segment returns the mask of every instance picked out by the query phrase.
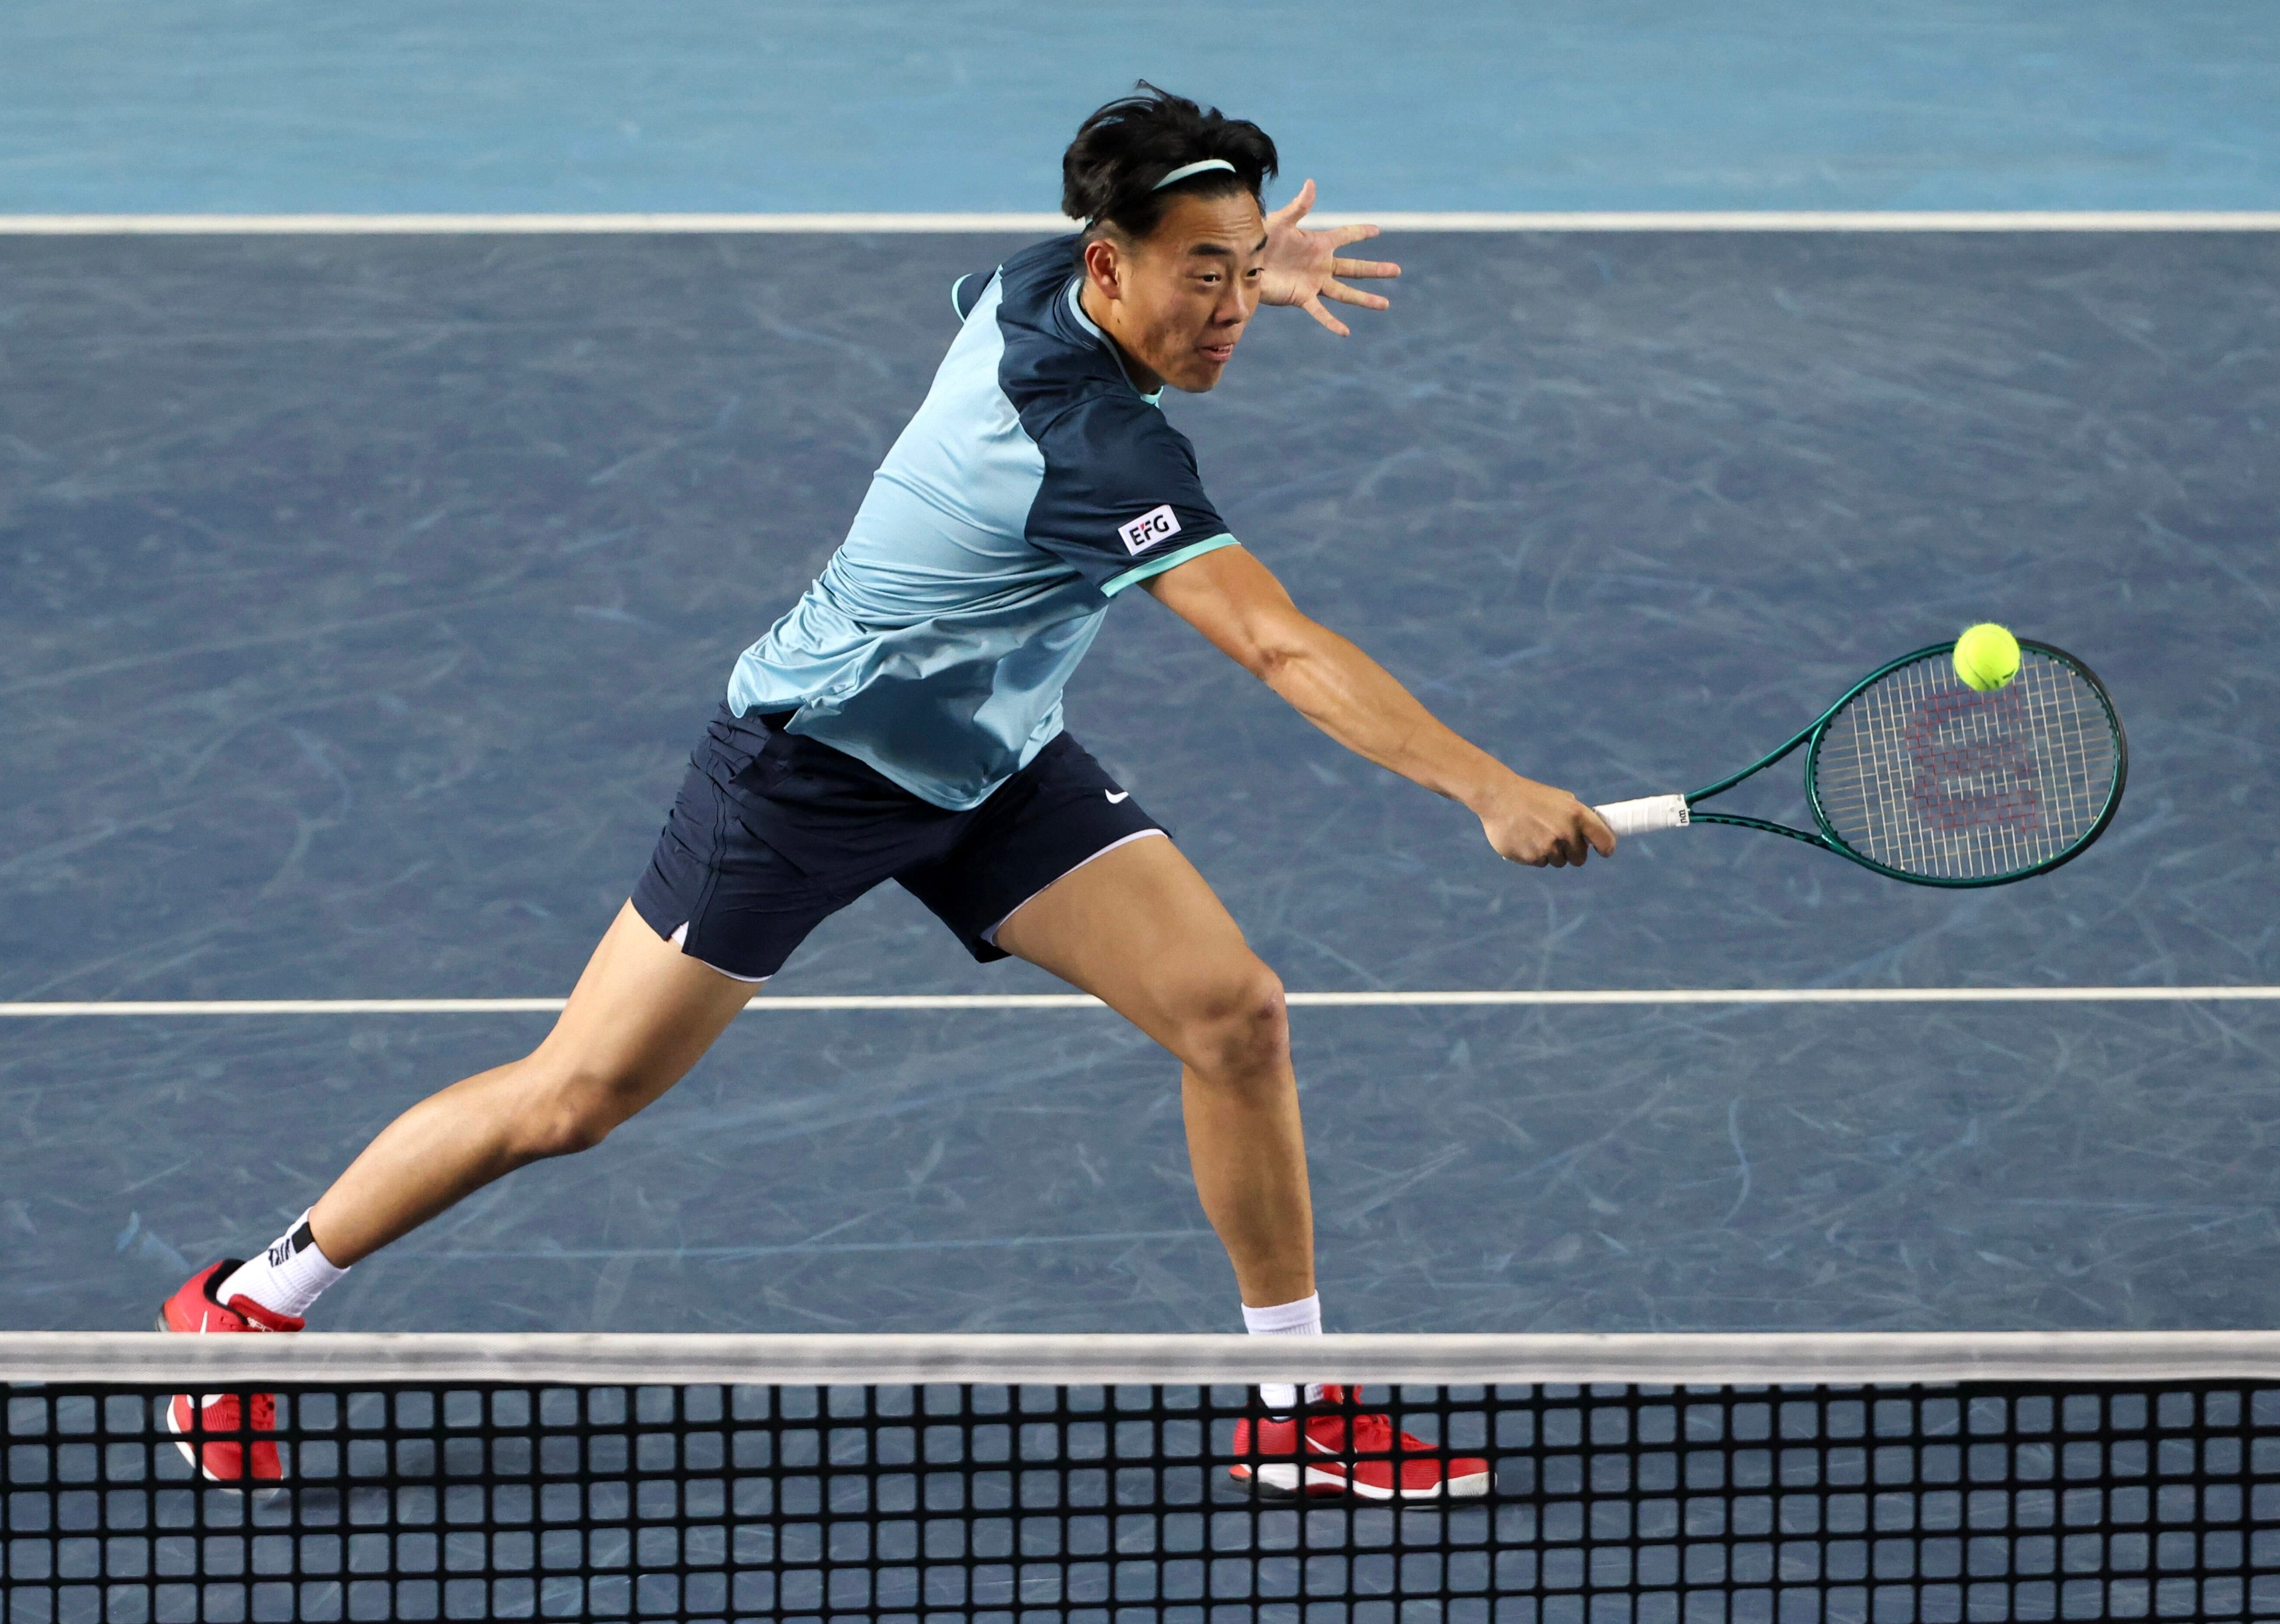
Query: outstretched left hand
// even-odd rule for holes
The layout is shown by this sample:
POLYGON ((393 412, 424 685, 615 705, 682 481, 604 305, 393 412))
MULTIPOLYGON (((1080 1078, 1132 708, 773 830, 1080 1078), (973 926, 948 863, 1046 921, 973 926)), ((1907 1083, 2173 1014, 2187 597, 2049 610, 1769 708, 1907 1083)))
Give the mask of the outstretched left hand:
POLYGON ((1299 223, 1315 204, 1315 183, 1309 178, 1291 202, 1267 216, 1267 235, 1260 296, 1262 303, 1301 307, 1323 327, 1339 336, 1349 335, 1349 328, 1323 306, 1324 298, 1379 311, 1390 307, 1387 298, 1346 287, 1338 278, 1396 278, 1401 272, 1394 263, 1338 258, 1337 249, 1380 235, 1376 225, 1359 224, 1319 230, 1303 229, 1299 223))

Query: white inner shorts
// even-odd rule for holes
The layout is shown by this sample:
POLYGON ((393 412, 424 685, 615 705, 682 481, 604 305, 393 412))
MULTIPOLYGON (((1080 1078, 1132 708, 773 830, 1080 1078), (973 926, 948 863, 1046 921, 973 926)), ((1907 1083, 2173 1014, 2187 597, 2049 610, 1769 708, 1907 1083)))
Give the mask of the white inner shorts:
MULTIPOLYGON (((698 962, 719 974, 738 981, 756 986, 764 984, 769 977, 740 975, 699 958, 698 962)), ((681 950, 685 957, 697 957, 688 952, 687 941, 689 926, 689 921, 684 921, 672 932, 667 940, 681 950)))
POLYGON ((1167 832, 1160 828, 1147 828, 1119 838, 1084 858, 1019 904, 982 934, 982 940, 994 947, 998 946, 997 935, 1005 924, 1044 891, 1090 864, 1123 846, 1151 836, 1165 835, 1167 832))

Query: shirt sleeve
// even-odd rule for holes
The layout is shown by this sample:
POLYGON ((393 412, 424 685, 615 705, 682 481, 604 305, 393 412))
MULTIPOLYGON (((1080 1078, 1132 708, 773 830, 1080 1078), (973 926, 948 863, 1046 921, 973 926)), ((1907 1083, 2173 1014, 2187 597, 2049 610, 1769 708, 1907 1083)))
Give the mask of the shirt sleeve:
POLYGON ((1073 566, 1106 596, 1215 548, 1237 544, 1202 487, 1191 444, 1144 398, 1103 396, 1083 400, 1052 421, 1039 442, 1046 468, 1027 525, 1029 541, 1073 566))
POLYGON ((997 266, 988 270, 969 273, 956 279, 951 286, 951 304, 961 323, 970 316, 997 273, 997 266))

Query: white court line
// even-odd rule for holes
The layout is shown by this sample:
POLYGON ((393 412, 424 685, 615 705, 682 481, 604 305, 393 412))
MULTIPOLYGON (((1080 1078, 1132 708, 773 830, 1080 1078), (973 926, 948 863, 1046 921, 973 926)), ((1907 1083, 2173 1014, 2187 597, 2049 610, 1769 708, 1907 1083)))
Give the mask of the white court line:
MULTIPOLYGON (((2214 986, 1859 988, 1291 992, 1285 997, 1292 1007, 1374 1007, 2088 1003, 2246 1001, 2280 1000, 2280 985, 2217 985, 2214 986)), ((65 1018, 117 1016, 233 1016, 554 1012, 566 1006, 563 997, 497 998, 287 999, 0 1003, 0 1018, 65 1018)), ((748 1004, 747 1012, 1090 1010, 1106 1007, 1090 995, 760 995, 748 1004)))
MULTIPOLYGON (((475 235, 1057 233, 1075 229, 1075 223, 1054 213, 982 212, 655 213, 0 214, 0 235, 475 235)), ((1316 225, 1373 222, 1390 231, 1527 232, 2280 232, 2280 211, 1616 212, 1344 212, 1312 215, 1316 225)))

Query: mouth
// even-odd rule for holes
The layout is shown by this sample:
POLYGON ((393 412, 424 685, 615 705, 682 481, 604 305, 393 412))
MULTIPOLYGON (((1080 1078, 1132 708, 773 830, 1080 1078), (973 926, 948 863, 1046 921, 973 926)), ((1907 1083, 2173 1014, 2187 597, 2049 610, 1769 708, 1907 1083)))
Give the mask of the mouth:
POLYGON ((1223 366, 1231 358, 1236 348, 1233 341, 1221 344, 1198 346, 1198 353, 1214 365, 1223 366))

